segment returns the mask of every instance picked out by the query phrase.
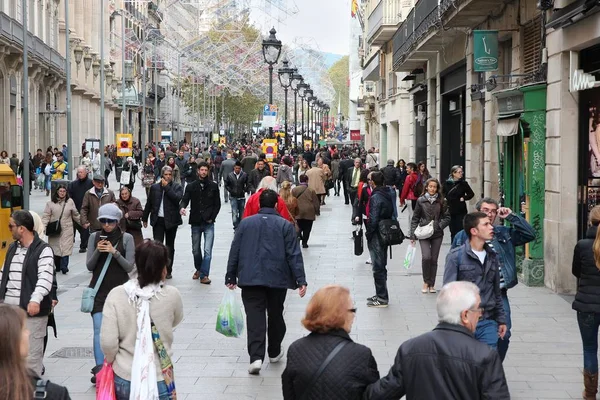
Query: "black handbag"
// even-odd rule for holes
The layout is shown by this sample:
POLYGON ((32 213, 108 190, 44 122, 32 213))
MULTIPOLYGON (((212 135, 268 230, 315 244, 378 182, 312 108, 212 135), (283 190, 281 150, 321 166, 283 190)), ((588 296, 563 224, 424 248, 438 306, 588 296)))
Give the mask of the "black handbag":
POLYGON ((142 228, 142 223, 141 219, 132 220, 130 219, 126 219, 126 227, 128 231, 131 230, 141 230, 142 228))
POLYGON ((66 200, 62 208, 61 213, 58 220, 51 222, 49 222, 46 228, 46 235, 49 237, 59 236, 62 230, 61 223, 61 221, 64 211, 64 209, 66 205, 66 200))
POLYGON ((353 230, 354 248, 354 253, 357 257, 358 256, 362 255, 364 251, 363 240, 363 231, 359 224, 358 229, 357 228, 354 232, 353 230))

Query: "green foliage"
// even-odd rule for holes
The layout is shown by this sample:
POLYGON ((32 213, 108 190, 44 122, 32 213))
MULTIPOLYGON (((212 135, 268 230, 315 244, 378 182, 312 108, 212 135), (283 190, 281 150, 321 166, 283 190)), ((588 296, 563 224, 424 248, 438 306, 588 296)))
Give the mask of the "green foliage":
POLYGON ((331 107, 331 115, 333 116, 337 115, 338 103, 339 99, 341 99, 341 111, 344 116, 348 116, 349 108, 349 88, 348 84, 349 80, 349 56, 344 56, 329 69, 328 73, 336 93, 335 98, 331 107))

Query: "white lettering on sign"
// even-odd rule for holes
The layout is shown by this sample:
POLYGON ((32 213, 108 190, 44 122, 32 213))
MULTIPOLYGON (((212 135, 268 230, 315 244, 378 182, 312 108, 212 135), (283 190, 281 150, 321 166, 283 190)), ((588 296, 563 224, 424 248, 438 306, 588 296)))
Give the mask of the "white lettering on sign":
POLYGON ((578 69, 573 71, 571 76, 570 83, 570 91, 574 92, 594 88, 598 83, 595 78, 592 74, 586 73, 582 69, 578 69))

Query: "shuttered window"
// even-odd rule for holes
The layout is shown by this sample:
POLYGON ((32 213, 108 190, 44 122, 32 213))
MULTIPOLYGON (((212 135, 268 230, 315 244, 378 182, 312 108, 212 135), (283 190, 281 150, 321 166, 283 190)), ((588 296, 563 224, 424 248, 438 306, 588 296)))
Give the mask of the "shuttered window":
POLYGON ((541 64, 542 52, 541 29, 541 14, 539 16, 528 22, 523 28, 523 51, 522 66, 524 74, 534 73, 538 71, 541 64))

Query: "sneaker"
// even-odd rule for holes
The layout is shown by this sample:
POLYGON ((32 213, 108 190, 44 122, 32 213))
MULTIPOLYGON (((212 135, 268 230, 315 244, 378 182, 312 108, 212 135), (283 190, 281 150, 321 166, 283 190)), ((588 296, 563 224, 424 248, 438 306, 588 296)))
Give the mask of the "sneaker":
POLYGON ((269 357, 270 364, 271 363, 277 363, 283 358, 284 354, 283 348, 280 353, 277 357, 273 358, 269 357))
POLYGON ((365 300, 369 301, 373 301, 377 300, 377 296, 375 295, 375 296, 369 297, 365 300))
POLYGON ((172 279, 172 275, 171 274, 167 274, 166 277, 166 279, 172 279))
POLYGON ((211 284, 211 280, 206 276, 207 277, 202 278, 200 281, 201 284, 211 284))
POLYGON ((69 269, 67 268, 63 269, 61 271, 63 275, 66 275, 69 271, 69 269))
POLYGON ((262 361, 260 360, 256 360, 250 364, 250 366, 248 369, 248 373, 254 375, 258 375, 260 372, 262 365, 262 361))
POLYGON ((81 249, 80 248, 79 253, 86 253, 87 251, 87 249, 81 249))
POLYGON ((364 263, 368 264, 372 264, 372 263, 371 259, 369 259, 364 263))
POLYGON ((429 287, 429 293, 437 293, 436 289, 433 287, 429 287))
POLYGON ((388 301, 377 298, 375 300, 371 300, 367 302, 367 306, 369 307, 378 308, 387 308, 388 306, 388 301))
POLYGON ((198 271, 194 272, 192 279, 194 280, 198 280, 200 277, 200 273, 201 272, 198 271))

